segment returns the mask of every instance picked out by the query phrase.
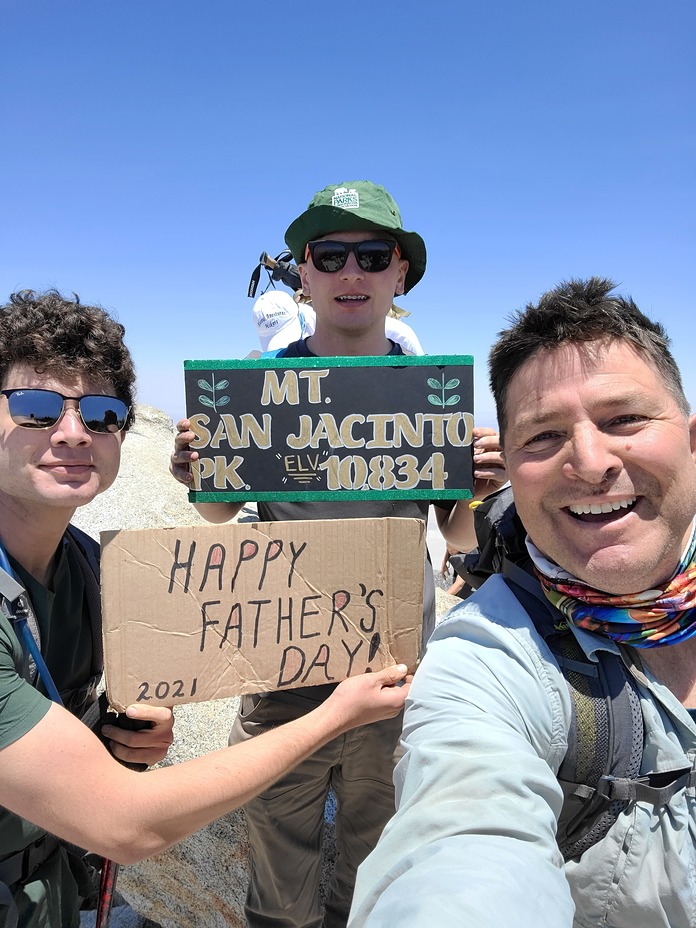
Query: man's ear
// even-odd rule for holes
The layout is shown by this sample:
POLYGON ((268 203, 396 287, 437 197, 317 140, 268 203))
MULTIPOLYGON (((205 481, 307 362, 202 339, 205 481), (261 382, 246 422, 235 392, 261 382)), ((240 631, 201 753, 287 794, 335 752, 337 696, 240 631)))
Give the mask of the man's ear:
POLYGON ((409 262, 405 259, 399 259, 399 273, 395 288, 395 296, 401 296, 404 292, 405 280, 409 267, 409 262))
POLYGON ((696 414, 693 414, 689 420, 690 444, 692 456, 696 463, 696 414))
POLYGON ((311 295, 310 294, 310 288, 308 279, 306 271, 306 264, 302 263, 298 265, 298 270, 302 284, 302 293, 307 296, 311 295))

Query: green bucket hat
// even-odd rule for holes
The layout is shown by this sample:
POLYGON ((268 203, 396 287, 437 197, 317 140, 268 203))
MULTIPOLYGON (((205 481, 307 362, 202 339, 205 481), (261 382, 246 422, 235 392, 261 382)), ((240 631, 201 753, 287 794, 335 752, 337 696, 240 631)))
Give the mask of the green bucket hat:
POLYGON ((297 264, 305 262, 306 243, 333 233, 367 230, 385 231, 399 243, 403 258, 410 262, 405 281, 404 292, 408 292, 424 275, 426 264, 426 249, 424 241, 418 233, 403 231, 399 207, 383 186, 367 181, 352 181, 328 186, 314 196, 305 212, 292 222, 285 234, 285 240, 297 264))

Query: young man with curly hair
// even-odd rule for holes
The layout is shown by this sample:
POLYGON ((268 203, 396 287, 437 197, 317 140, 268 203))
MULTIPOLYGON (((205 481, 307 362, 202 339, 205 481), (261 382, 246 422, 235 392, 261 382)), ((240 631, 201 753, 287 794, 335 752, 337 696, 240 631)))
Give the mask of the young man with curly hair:
MULTIPOLYGON (((25 290, 0 309, 0 587, 5 597, 0 619, 0 924, 4 928, 78 928, 81 900, 93 891, 92 875, 78 849, 87 848, 116 862, 129 863, 161 850, 251 798, 325 742, 354 725, 397 714, 409 688, 391 686, 405 676, 405 666, 348 680, 321 710, 262 739, 143 776, 117 763, 81 720, 94 703, 102 662, 96 543, 68 525, 77 507, 87 504, 112 484, 118 473, 122 443, 133 420, 134 367, 119 325, 102 309, 65 299, 53 290, 41 295, 25 290), (26 588, 31 604, 28 637, 11 614, 13 578, 26 588), (47 698, 53 687, 66 708, 47 698)), ((138 704, 127 709, 127 717, 151 723, 146 730, 128 731, 113 725, 97 726, 115 758, 128 763, 151 764, 163 758, 172 739, 172 710, 138 704)))

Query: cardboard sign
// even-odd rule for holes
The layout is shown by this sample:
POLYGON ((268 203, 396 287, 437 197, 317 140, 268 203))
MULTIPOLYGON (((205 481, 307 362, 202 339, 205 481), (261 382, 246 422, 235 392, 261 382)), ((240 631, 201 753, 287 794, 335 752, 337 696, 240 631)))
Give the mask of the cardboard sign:
POLYGON ((364 499, 368 497, 452 499, 472 497, 473 359, 468 356, 390 356, 382 357, 275 359, 232 361, 185 361, 186 411, 196 438, 191 447, 200 457, 192 467, 194 481, 189 498, 193 502, 272 500, 364 499))
POLYGON ((102 601, 107 692, 111 703, 120 710, 133 703, 170 705, 242 694, 338 682, 345 677, 402 662, 414 668, 421 639, 425 524, 419 519, 380 518, 266 523, 247 523, 102 533, 102 601))

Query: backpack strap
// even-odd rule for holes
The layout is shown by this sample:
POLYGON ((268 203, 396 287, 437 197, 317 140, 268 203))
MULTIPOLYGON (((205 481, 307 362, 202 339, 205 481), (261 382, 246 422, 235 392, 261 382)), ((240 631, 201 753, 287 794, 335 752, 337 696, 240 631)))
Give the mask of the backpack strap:
POLYGON ((525 542, 526 532, 517 513, 511 486, 507 485, 487 497, 474 511, 474 525, 477 541, 477 548, 463 556, 463 564, 461 569, 453 562, 458 573, 472 587, 476 589, 492 574, 504 572, 503 561, 513 562, 523 567, 531 564, 525 542))
POLYGON ((554 655, 568 687, 572 708, 568 739, 568 749, 557 775, 564 795, 564 805, 558 822, 557 841, 565 861, 576 858, 604 837, 619 815, 647 784, 640 776, 644 739, 643 719, 636 682, 621 656, 602 650, 597 651, 598 662, 590 661, 568 627, 566 619, 545 597, 538 582, 515 564, 506 563, 505 579, 554 655))
POLYGON ((86 602, 91 628, 92 654, 90 678, 79 688, 58 693, 41 655, 41 640, 39 627, 30 597, 22 585, 15 579, 3 549, 4 568, 0 563, 0 593, 5 603, 5 610, 9 615, 22 644, 24 663, 16 668, 21 677, 35 687, 40 676, 51 699, 60 703, 80 719, 97 697, 97 688, 103 675, 103 652, 101 622, 101 606, 99 580, 99 544, 89 536, 73 526, 69 526, 65 536, 66 542, 74 552, 83 578, 86 602))
POLYGON ((0 606, 3 612, 9 619, 18 635, 22 646, 23 664, 18 668, 19 676, 36 686, 38 671, 37 665, 29 645, 29 639, 22 634, 17 621, 24 621, 37 650, 41 652, 41 638, 39 626, 30 600, 24 587, 16 580, 4 550, 0 544, 0 606))

